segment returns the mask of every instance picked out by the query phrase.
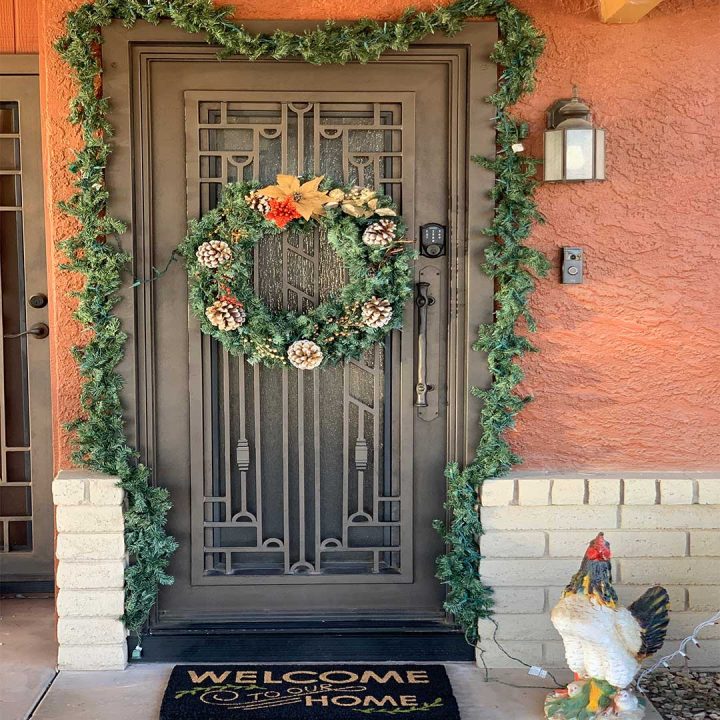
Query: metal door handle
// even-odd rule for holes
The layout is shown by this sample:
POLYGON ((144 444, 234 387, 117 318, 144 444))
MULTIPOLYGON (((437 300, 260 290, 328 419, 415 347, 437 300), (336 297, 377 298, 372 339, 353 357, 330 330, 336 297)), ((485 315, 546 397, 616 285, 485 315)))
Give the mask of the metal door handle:
POLYGON ((9 334, 3 335, 4 339, 11 339, 18 338, 29 335, 33 336, 38 339, 43 339, 49 337, 49 328, 47 324, 43 323, 36 323, 27 330, 23 332, 14 334, 9 334))
POLYGON ((417 282, 417 293, 415 303, 418 309, 418 332, 416 396, 415 405, 419 407, 428 407, 427 392, 432 389, 427 383, 427 308, 435 303, 435 298, 428 293, 430 285, 428 282, 417 282))

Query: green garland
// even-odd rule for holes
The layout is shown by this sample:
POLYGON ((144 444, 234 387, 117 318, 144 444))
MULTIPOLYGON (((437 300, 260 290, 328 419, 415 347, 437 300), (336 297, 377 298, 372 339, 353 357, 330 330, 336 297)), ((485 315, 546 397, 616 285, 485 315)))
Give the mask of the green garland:
POLYGON ((125 622, 131 631, 140 633, 158 596, 159 586, 173 582, 166 570, 176 544, 164 531, 169 506, 167 491, 151 484, 149 470, 137 462, 135 453, 126 442, 120 393, 124 381, 117 371, 127 339, 113 310, 130 256, 105 238, 125 232, 125 224, 107 214, 108 193, 103 176, 111 150, 107 100, 98 93, 102 69, 98 49, 102 41, 101 29, 117 18, 128 28, 141 20, 156 24, 165 19, 189 33, 205 32, 209 43, 220 47, 223 55, 244 55, 251 59, 300 57, 313 64, 376 61, 385 50, 403 51, 430 33, 458 33, 467 17, 495 16, 502 34, 491 59, 503 68, 497 92, 488 99, 496 107, 497 157, 474 160, 495 173, 495 219, 486 232, 495 239, 487 253, 486 271, 497 280, 495 323, 481 328, 476 349, 487 353, 494 381, 490 390, 472 389, 482 402, 481 439, 475 459, 461 472, 454 463, 447 468, 449 525, 437 524, 450 549, 438 562, 438 578, 448 585, 447 607, 473 643, 477 638, 477 619, 491 612, 491 594, 478 577, 480 522, 476 506, 478 490, 486 478, 500 475, 518 461, 503 436, 527 400, 514 393, 523 373, 514 360, 533 347, 514 330, 520 317, 533 324, 526 305, 534 284, 530 271, 541 274, 547 269, 543 255, 523 244, 539 215, 533 201, 535 162, 514 152, 512 146, 527 135, 527 126, 514 120, 506 110, 533 87, 535 65, 545 42, 528 17, 506 0, 459 0, 428 13, 409 10, 395 22, 364 20, 344 26, 330 22, 298 36, 281 30, 270 35, 252 33, 230 18, 235 8, 214 6, 210 0, 96 0, 66 15, 67 33, 56 42, 56 49, 72 69, 78 88, 71 105, 70 121, 81 128, 83 144, 69 168, 76 175, 75 192, 61 207, 78 221, 78 233, 59 243, 68 260, 62 267, 85 276, 84 288, 78 293, 77 319, 92 336, 85 345, 74 350, 83 381, 81 400, 84 415, 72 425, 76 435, 75 462, 118 476, 127 494, 126 543, 132 562, 126 572, 125 622))
POLYGON ((409 263, 414 254, 410 243, 404 240, 406 229, 404 221, 397 215, 390 198, 367 189, 363 190, 373 207, 358 198, 357 203, 346 203, 345 207, 359 215, 352 216, 326 192, 338 193, 337 198, 354 197, 349 187, 323 179, 316 208, 325 214, 304 219, 301 214, 280 226, 272 218, 271 199, 265 197, 258 183, 230 183, 225 185, 219 205, 199 219, 190 221, 188 235, 178 250, 184 258, 189 278, 189 304, 203 332, 215 338, 232 354, 243 354, 250 363, 261 362, 270 368, 293 363, 292 350, 297 344, 308 342, 315 355, 305 369, 335 365, 349 358, 357 358, 391 330, 402 328, 404 305, 411 293, 412 270, 409 263), (306 313, 287 311, 272 312, 255 292, 252 283, 255 247, 263 239, 284 231, 306 234, 319 227, 326 232, 329 243, 347 270, 349 281, 340 291, 306 313), (378 240, 372 229, 386 223, 390 232, 378 240), (258 209, 251 206, 255 202, 261 203, 258 209))

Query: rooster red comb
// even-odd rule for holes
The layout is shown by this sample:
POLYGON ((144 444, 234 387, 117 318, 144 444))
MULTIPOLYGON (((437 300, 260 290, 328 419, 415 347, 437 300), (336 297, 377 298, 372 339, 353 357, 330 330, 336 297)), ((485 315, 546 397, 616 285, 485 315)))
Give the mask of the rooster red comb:
POLYGON ((584 556, 589 560, 600 561, 609 561, 612 556, 609 543, 605 540, 604 533, 600 532, 590 544, 584 556))

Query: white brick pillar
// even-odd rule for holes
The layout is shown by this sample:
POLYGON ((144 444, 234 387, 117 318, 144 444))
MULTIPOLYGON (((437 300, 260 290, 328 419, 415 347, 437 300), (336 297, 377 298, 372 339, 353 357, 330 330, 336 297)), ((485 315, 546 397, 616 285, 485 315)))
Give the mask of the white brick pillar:
POLYGON ((57 631, 59 647, 58 662, 60 670, 123 670, 127 664, 126 630, 120 618, 123 614, 125 554, 123 508, 124 492, 116 486, 117 477, 83 470, 62 470, 53 482, 53 497, 56 508, 57 606, 58 622, 57 631))

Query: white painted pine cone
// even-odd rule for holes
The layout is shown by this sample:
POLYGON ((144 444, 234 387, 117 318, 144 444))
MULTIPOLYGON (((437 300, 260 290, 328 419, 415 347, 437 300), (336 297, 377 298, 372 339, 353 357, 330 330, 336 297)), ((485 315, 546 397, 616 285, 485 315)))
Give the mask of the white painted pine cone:
POLYGON ((372 223, 364 230, 362 237, 362 241, 369 246, 386 246, 390 244, 395 240, 396 234, 396 223, 392 220, 388 219, 384 219, 372 223))
POLYGON ((199 246, 196 252, 196 256, 199 263, 208 268, 216 268, 228 262, 232 257, 232 252, 228 244, 222 240, 211 240, 203 243, 199 246))
POLYGON ((323 359, 323 354, 321 349, 317 344, 310 340, 298 340, 290 345, 287 352, 288 358, 291 364, 298 369, 307 370, 311 370, 319 366, 323 359))
POLYGON ((362 310, 362 320, 365 325, 372 328, 379 328, 388 324, 392 317, 392 307, 389 301, 385 299, 373 296, 371 299, 364 303, 362 310))
POLYGON ((217 327, 221 330, 230 331, 238 329, 246 321, 246 314, 241 303, 237 302, 232 302, 225 299, 221 299, 216 301, 206 309, 205 314, 211 324, 217 327))

